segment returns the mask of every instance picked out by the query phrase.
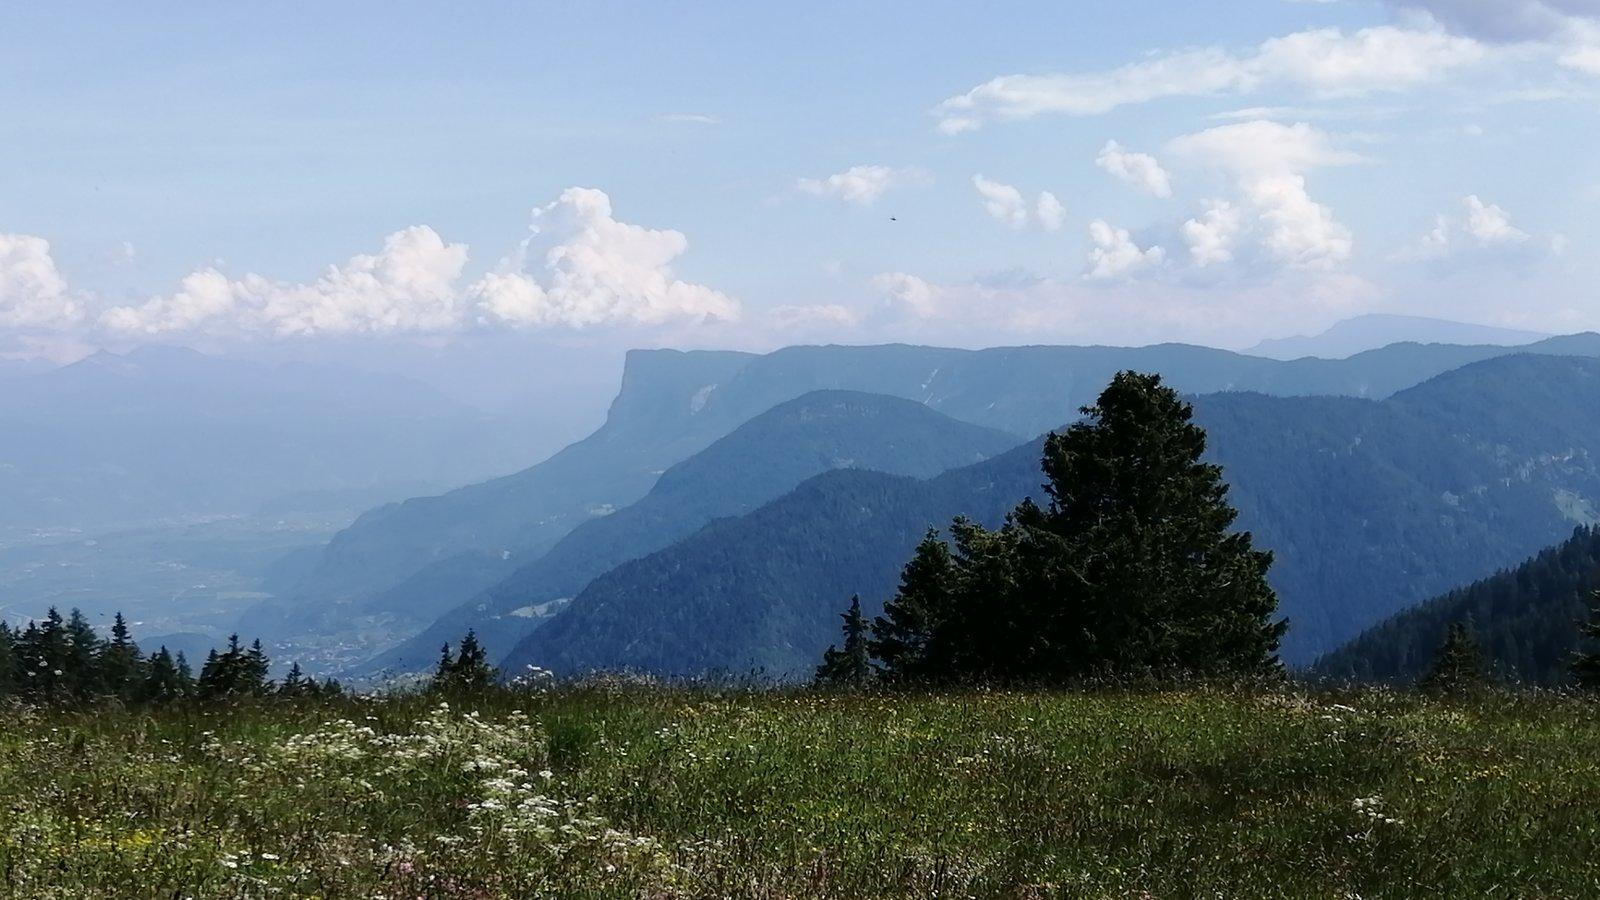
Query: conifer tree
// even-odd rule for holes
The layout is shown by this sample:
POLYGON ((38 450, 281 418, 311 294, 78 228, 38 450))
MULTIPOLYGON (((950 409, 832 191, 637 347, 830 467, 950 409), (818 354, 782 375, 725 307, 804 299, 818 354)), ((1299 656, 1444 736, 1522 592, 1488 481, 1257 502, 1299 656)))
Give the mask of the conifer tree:
POLYGON ((937 530, 930 529, 902 570, 900 584, 895 596, 885 603, 883 614, 874 620, 868 647, 870 655, 879 662, 882 673, 887 677, 901 680, 926 678, 934 675, 935 664, 929 657, 930 645, 935 635, 952 615, 955 573, 949 546, 940 538, 937 530))
POLYGON ((318 686, 315 680, 306 678, 297 660, 291 666, 288 672, 278 686, 277 693, 281 697, 292 698, 317 695, 318 691, 318 686))
POLYGON ((166 647, 162 646, 150 658, 145 668, 144 680, 140 693, 140 699, 148 703, 167 703, 184 699, 188 694, 188 687, 185 683, 178 664, 166 647))
POLYGON ((65 626, 67 651, 63 667, 68 691, 76 698, 83 699, 100 693, 105 689, 98 663, 103 642, 79 609, 73 608, 65 626))
POLYGON ((1272 554, 1253 549, 1250 533, 1230 530, 1238 513, 1228 504, 1220 467, 1203 461, 1206 435, 1192 420, 1192 408, 1157 376, 1122 371, 1084 413, 1085 419, 1047 438, 1043 459, 1048 507, 1024 503, 1013 516, 1021 536, 1025 581, 1015 613, 1031 622, 1035 635, 1031 642, 1044 671, 1061 676, 1096 670, 1118 672, 1263 673, 1279 669, 1276 650, 1287 623, 1273 620, 1278 600, 1265 580, 1272 554))
POLYGON ((460 643, 458 651, 453 658, 448 643, 444 646, 440 662, 432 683, 436 689, 453 690, 469 690, 483 688, 493 683, 498 673, 487 663, 487 653, 478 641, 474 630, 469 630, 460 643))
POLYGON ((1580 652, 1571 664, 1572 671, 1580 687, 1589 690, 1600 690, 1600 589, 1590 594, 1589 601, 1589 619, 1579 625, 1581 646, 1585 645, 1589 648, 1588 652, 1580 652))
POLYGON ((850 608, 840 616, 843 621, 843 649, 838 649, 831 646, 825 651, 823 661, 816 671, 816 680, 820 683, 846 687, 863 687, 870 679, 872 674, 868 645, 868 623, 862 615, 859 596, 853 596, 850 608))
POLYGON ((135 642, 131 638, 127 624, 122 614, 118 612, 115 616, 111 632, 111 639, 101 646, 98 661, 101 688, 109 695, 128 701, 136 700, 143 690, 145 678, 145 662, 135 642))
POLYGON ((1419 687, 1427 693, 1438 695, 1458 694, 1482 687, 1486 680, 1483 654, 1468 622, 1454 622, 1449 625, 1444 640, 1435 655, 1430 669, 1419 682, 1419 687))

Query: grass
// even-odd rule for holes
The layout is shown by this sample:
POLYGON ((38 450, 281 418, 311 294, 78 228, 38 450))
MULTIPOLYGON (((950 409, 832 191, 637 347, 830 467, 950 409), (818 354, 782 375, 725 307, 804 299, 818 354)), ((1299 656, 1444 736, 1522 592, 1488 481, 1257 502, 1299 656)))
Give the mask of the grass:
POLYGON ((662 688, 597 687, 450 699, 414 695, 209 710, 42 712, 11 709, 0 742, 0 891, 14 897, 1013 897, 1600 897, 1600 706, 1577 698, 1497 694, 1452 704, 1402 694, 1186 691, 1048 693, 980 692, 910 696, 700 692, 662 688))

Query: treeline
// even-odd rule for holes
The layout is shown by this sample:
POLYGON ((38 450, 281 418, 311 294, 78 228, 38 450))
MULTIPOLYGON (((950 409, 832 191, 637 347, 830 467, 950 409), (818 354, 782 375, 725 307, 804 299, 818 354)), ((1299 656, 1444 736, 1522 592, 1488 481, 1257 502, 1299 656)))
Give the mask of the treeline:
POLYGON ((37 704, 70 704, 112 699, 129 704, 160 704, 187 701, 209 702, 244 697, 307 697, 336 696, 342 691, 337 681, 320 681, 304 676, 297 662, 279 682, 269 678, 270 662, 258 640, 246 647, 235 634, 223 651, 211 650, 197 675, 183 653, 172 654, 164 645, 148 657, 132 638, 123 615, 116 614, 109 638, 102 638, 76 608, 64 619, 54 607, 43 618, 17 630, 0 621, 0 697, 13 697, 37 704))
POLYGON ((1381 623, 1318 662, 1313 671, 1328 677, 1366 681, 1406 682, 1425 676, 1436 657, 1436 649, 1449 642, 1451 629, 1458 629, 1479 651, 1486 677, 1496 680, 1555 687, 1574 683, 1574 660, 1595 652, 1594 641, 1584 635, 1583 625, 1600 583, 1600 527, 1582 526, 1563 544, 1548 549, 1516 567, 1441 596, 1381 623))
POLYGON ((1086 676, 1177 675, 1209 677, 1272 674, 1281 670, 1276 651, 1287 622, 1275 619, 1277 598, 1265 580, 1272 554, 1253 549, 1250 533, 1231 531, 1235 516, 1219 466, 1202 462, 1207 439, 1184 401, 1156 376, 1124 371, 1116 376, 1081 422, 1047 438, 1042 458, 1047 506, 1024 500, 996 530, 959 518, 951 525, 952 544, 931 531, 915 551, 882 615, 868 624, 856 598, 844 616, 844 645, 829 648, 816 675, 821 682, 857 685, 868 681, 1061 683, 1086 676))

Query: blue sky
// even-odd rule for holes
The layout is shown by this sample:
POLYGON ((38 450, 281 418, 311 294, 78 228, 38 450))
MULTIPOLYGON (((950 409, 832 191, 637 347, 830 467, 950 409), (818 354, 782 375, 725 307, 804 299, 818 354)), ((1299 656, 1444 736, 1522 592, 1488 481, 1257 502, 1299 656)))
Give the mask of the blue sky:
POLYGON ((622 346, 774 347, 786 343, 908 341, 965 345, 1183 340, 1235 348, 1373 310, 1412 313, 1554 331, 1598 328, 1600 0, 1514 0, 1137 2, 1113 3, 631 4, 36 4, 7 10, 0 53, 0 355, 71 357, 95 348, 181 342, 222 352, 381 353, 384 347, 480 344, 569 361, 577 347, 609 367, 622 346))

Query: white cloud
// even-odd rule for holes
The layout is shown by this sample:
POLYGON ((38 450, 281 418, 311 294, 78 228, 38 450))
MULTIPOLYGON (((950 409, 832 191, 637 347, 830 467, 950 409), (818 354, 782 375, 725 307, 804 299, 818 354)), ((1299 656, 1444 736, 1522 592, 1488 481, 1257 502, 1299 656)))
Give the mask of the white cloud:
POLYGON ((1451 71, 1483 61, 1492 51, 1473 38, 1450 34, 1441 29, 1379 26, 1348 33, 1332 28, 1299 32, 1265 41, 1248 53, 1236 54, 1215 47, 1168 54, 1107 71, 1057 75, 1011 75, 999 77, 943 101, 934 110, 941 131, 952 134, 977 129, 990 122, 1023 120, 1044 114, 1095 115, 1126 105, 1179 96, 1244 95, 1268 88, 1291 88, 1319 97, 1349 96, 1400 90, 1438 80, 1451 71))
POLYGON ((1473 256, 1482 259, 1519 260, 1539 255, 1543 250, 1560 248, 1560 238, 1545 242, 1535 242, 1532 235, 1512 224, 1509 214, 1497 205, 1483 201, 1478 195, 1468 195, 1461 200, 1462 212, 1458 215, 1441 214, 1435 217, 1434 226, 1413 247, 1402 250, 1396 256, 1403 260, 1424 260, 1439 261, 1471 252, 1473 256))
POLYGON ((1096 159, 1098 166, 1121 181, 1156 197, 1167 198, 1172 196, 1170 175, 1153 156, 1142 153, 1129 152, 1112 139, 1102 149, 1096 159))
POLYGON ((69 290, 67 283, 57 269, 46 239, 28 235, 0 233, 0 327, 19 330, 61 330, 73 327, 85 317, 83 301, 69 290))
POLYGON ((554 202, 534 211, 531 232, 513 256, 502 262, 497 271, 483 277, 469 291, 488 320, 522 326, 564 326, 577 328, 607 324, 656 324, 675 319, 737 319, 741 311, 737 300, 708 287, 675 279, 670 264, 687 249, 687 238, 676 230, 655 230, 615 220, 608 195, 596 189, 569 188, 554 202))
POLYGON ((878 165, 861 165, 823 178, 801 178, 796 183, 797 190, 817 196, 830 196, 850 204, 869 206, 890 189, 925 182, 927 176, 920 170, 908 168, 897 168, 878 165))
POLYGON ((439 331, 455 327, 459 320, 455 284, 468 258, 465 244, 446 244, 430 227, 414 226, 387 236, 379 254, 355 256, 342 266, 330 267, 322 278, 309 284, 285 284, 252 273, 234 281, 213 268, 187 275, 176 295, 153 298, 142 305, 114 307, 101 314, 99 324, 114 331, 135 334, 205 331, 225 334, 264 333, 278 336, 439 331))
POLYGON ((941 307, 938 292, 931 283, 919 277, 904 273, 886 273, 875 276, 872 280, 872 287, 884 295, 895 312, 903 312, 917 319, 931 319, 941 314, 941 307))
POLYGON ((1244 225, 1242 211, 1226 201, 1212 201, 1198 218, 1191 218, 1181 226, 1181 232, 1189 249, 1192 264, 1202 268, 1215 264, 1230 262, 1234 257, 1233 247, 1244 225))
POLYGON ((1158 246, 1142 249, 1138 247, 1127 230, 1115 227, 1102 220, 1095 220, 1089 224, 1089 234, 1092 246, 1089 252, 1089 267, 1084 277, 1095 280, 1105 280, 1119 278, 1143 268, 1159 265, 1164 260, 1164 250, 1158 246))
POLYGON ((415 226, 390 234, 377 254, 356 256, 308 284, 282 283, 253 273, 232 279, 214 266, 186 275, 176 292, 135 305, 111 307, 98 316, 98 326, 121 336, 193 333, 224 337, 422 333, 448 332, 475 324, 533 327, 658 324, 673 320, 735 319, 740 304, 718 291, 674 278, 670 264, 688 248, 680 231, 650 229, 615 220, 607 194, 593 189, 569 188, 555 201, 534 211, 529 236, 494 270, 463 289, 460 283, 469 254, 466 245, 446 243, 431 227, 415 226))
POLYGON ((1023 229, 1033 222, 1046 231, 1058 231, 1064 223, 1065 208, 1051 192, 1045 191, 1039 194, 1032 208, 1019 189, 1011 185, 988 179, 979 173, 973 176, 972 182, 979 195, 981 205, 991 217, 1016 229, 1023 229))
POLYGON ((1022 194, 1016 187, 987 179, 981 174, 973 175, 972 182, 979 195, 983 208, 992 218, 1018 229, 1025 227, 1029 220, 1028 205, 1022 194))
POLYGON ((1035 205, 1035 214, 1042 228, 1048 231, 1058 231, 1063 227, 1065 219, 1065 207, 1050 191, 1042 191, 1037 198, 1035 205))
POLYGON ((1322 167, 1346 165, 1361 161, 1360 156, 1337 149, 1323 132, 1304 123, 1288 126, 1266 120, 1217 127, 1178 138, 1169 144, 1169 151, 1184 160, 1220 171, 1233 179, 1242 197, 1264 226, 1263 244, 1278 261, 1294 267, 1327 268, 1349 259, 1353 244, 1351 232, 1334 218, 1331 210, 1308 196, 1304 171, 1322 167))

